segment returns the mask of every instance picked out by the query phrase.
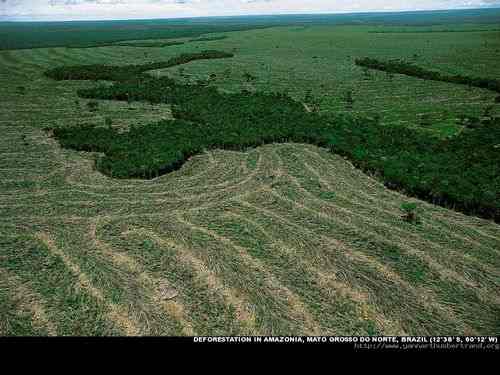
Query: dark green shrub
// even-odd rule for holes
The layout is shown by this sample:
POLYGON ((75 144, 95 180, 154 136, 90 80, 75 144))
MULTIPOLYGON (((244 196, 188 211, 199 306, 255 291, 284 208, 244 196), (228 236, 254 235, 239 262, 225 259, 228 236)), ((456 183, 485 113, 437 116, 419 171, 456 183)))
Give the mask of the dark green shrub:
POLYGON ((112 126, 113 121, 112 120, 110 117, 106 117, 105 120, 105 126, 108 126, 106 127, 111 128, 112 126))
POLYGON ((344 100, 346 107, 347 110, 352 110, 354 105, 354 99, 352 90, 347 90, 344 94, 344 100))
POLYGON ((372 78, 371 74, 368 68, 364 67, 363 70, 363 79, 366 80, 371 80, 372 78))
POLYGON ((99 104, 97 101, 89 101, 88 103, 87 101, 87 106, 89 110, 89 111, 93 112, 97 111, 99 104))
POLYGON ((401 205, 401 208, 404 213, 403 218, 404 221, 414 224, 419 223, 420 221, 419 217, 417 215, 417 204, 413 202, 406 202, 401 205))
POLYGON ((244 78, 246 82, 250 83, 251 82, 255 81, 257 78, 257 77, 247 72, 246 71, 243 75, 244 78))
POLYGON ((432 124, 432 118, 430 114, 429 113, 425 113, 420 116, 420 126, 425 127, 430 127, 432 124))
POLYGON ((313 93, 311 89, 310 89, 306 91, 303 101, 307 108, 310 112, 319 112, 320 108, 320 98, 317 97, 313 95, 313 93))

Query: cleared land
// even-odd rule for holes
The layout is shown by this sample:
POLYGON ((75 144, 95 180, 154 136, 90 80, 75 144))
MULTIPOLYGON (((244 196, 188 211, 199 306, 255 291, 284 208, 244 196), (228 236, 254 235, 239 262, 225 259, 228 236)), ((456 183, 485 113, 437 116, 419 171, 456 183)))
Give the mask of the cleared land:
POLYGON ((420 53, 419 65, 430 68, 437 63, 446 73, 481 76, 486 64, 489 78, 500 78, 497 32, 469 32, 457 39, 452 32, 411 35, 404 33, 368 33, 375 27, 325 27, 281 28, 225 33, 229 38, 164 47, 105 47, 80 49, 54 48, 0 52, 0 81, 5 90, 2 98, 0 154, 0 334, 87 334, 91 335, 144 334, 498 334, 500 330, 500 228, 497 224, 417 201, 422 224, 414 225, 401 220, 401 204, 412 199, 387 189, 338 156, 314 146, 301 144, 268 145, 243 152, 212 150, 192 158, 179 170, 149 181, 112 179, 94 170, 93 154, 62 149, 43 129, 48 126, 71 126, 83 122, 104 125, 106 116, 112 118, 114 127, 125 130, 131 123, 146 124, 172 116, 168 105, 99 101, 98 111, 89 111, 86 100, 76 97, 76 89, 94 87, 95 82, 53 81, 43 76, 44 71, 55 66, 98 63, 124 65, 160 61, 199 49, 238 50, 232 60, 202 61, 151 73, 188 81, 207 78, 215 72, 217 86, 227 90, 287 91, 301 101, 308 89, 321 96, 320 111, 342 111, 363 115, 382 113, 382 122, 400 122, 419 129, 419 112, 432 113, 433 125, 423 130, 442 137, 462 130, 455 122, 456 113, 481 115, 496 96, 490 91, 396 75, 391 78, 380 72, 370 72, 372 79, 365 79, 363 71, 354 65, 354 57, 399 58, 420 53), (355 98, 353 110, 346 109, 343 93, 353 87, 355 98), (258 77, 248 83, 242 72, 258 77))

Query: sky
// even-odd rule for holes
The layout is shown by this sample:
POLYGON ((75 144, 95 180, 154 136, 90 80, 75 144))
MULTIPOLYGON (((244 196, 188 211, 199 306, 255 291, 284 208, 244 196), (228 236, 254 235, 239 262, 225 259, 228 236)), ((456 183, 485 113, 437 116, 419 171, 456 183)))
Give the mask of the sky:
POLYGON ((209 16, 250 15, 260 14, 329 13, 386 11, 428 10, 449 9, 476 8, 500 6, 500 0, 421 0, 417 1, 389 0, 0 0, 0 20, 80 20, 167 18, 209 16))

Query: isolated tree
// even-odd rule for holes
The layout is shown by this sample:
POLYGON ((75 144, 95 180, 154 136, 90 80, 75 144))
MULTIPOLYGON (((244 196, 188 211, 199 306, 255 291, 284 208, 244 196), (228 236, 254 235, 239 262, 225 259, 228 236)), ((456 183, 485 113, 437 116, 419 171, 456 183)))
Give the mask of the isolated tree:
POLYGON ((424 113, 420 118, 420 125, 423 127, 428 127, 432 125, 432 119, 430 114, 428 113, 424 113))
POLYGON ((89 110, 89 111, 93 112, 97 111, 99 104, 97 101, 89 101, 87 104, 87 106, 89 110))
POLYGON ((401 205, 401 210, 404 212, 403 219, 405 221, 412 224, 416 224, 420 223, 420 219, 417 214, 417 204, 413 202, 406 202, 401 205))
POLYGON ((254 81, 258 78, 253 75, 247 72, 246 71, 243 75, 244 78, 247 83, 249 83, 254 81))
POLYGON ((320 99, 314 96, 312 90, 308 89, 305 94, 303 102, 304 102, 308 109, 312 112, 317 112, 319 111, 320 103, 320 99))
POLYGON ((491 118, 494 107, 493 105, 490 105, 486 106, 483 113, 483 117, 487 118, 491 118))
POLYGON ((113 127, 112 126, 112 122, 113 122, 111 118, 110 117, 106 117, 105 120, 105 125, 109 128, 113 127))
POLYGON ((354 105, 354 99, 352 89, 351 91, 350 89, 346 91, 344 95, 344 100, 346 104, 346 109, 348 110, 352 110, 354 105))
POLYGON ((311 89, 307 89, 304 98, 304 102, 308 104, 312 102, 314 99, 312 94, 312 90, 311 89))
POLYGON ((371 80, 372 77, 370 72, 368 68, 364 67, 366 68, 363 68, 363 79, 366 80, 371 80))
POLYGON ((201 79, 197 79, 196 81, 196 85, 198 85, 203 87, 207 86, 209 82, 207 81, 209 80, 201 79))

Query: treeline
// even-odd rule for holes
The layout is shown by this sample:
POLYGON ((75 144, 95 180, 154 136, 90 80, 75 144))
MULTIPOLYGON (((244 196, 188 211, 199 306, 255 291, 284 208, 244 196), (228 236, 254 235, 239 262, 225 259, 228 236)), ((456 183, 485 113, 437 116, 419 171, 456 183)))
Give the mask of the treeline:
POLYGON ((92 45, 82 46, 67 46, 63 48, 70 49, 86 49, 104 47, 159 47, 157 48, 184 44, 184 42, 176 41, 166 41, 162 42, 158 41, 146 41, 142 42, 127 42, 105 43, 96 43, 92 45))
POLYGON ((172 79, 167 77, 155 78, 146 75, 142 75, 110 86, 102 85, 93 88, 85 89, 81 89, 77 91, 78 95, 83 98, 92 99, 129 101, 144 101, 152 103, 167 103, 176 104, 185 103, 195 96, 202 94, 210 96, 216 94, 218 90, 214 87, 202 85, 177 85, 172 79))
POLYGON ((441 30, 376 30, 368 31, 368 33, 381 34, 403 34, 424 33, 465 33, 488 32, 499 32, 500 29, 461 29, 463 30, 457 29, 445 29, 441 30))
POLYGON ((402 74, 423 79, 437 81, 467 85, 487 89, 500 93, 500 81, 495 79, 471 77, 460 75, 446 75, 439 72, 425 69, 403 60, 395 60, 383 61, 367 57, 354 60, 356 65, 389 73, 402 74))
POLYGON ((211 41, 215 41, 222 40, 227 38, 227 36, 211 36, 213 37, 207 36, 209 37, 201 37, 193 39, 190 39, 189 42, 194 42, 211 41))
POLYGON ((174 104, 173 113, 176 120, 164 121, 149 125, 132 127, 129 132, 121 133, 110 127, 81 126, 52 129, 63 147, 105 153, 96 160, 96 168, 108 175, 119 178, 153 178, 178 168, 191 156, 210 148, 235 149, 240 150, 274 142, 288 142, 309 143, 328 148, 333 152, 346 156, 362 169, 378 175, 388 186, 437 204, 500 221, 500 120, 490 118, 450 139, 440 140, 417 130, 396 126, 382 125, 378 121, 347 116, 329 116, 306 112, 302 104, 293 100, 288 95, 243 92, 239 93, 221 93, 214 87, 201 84, 185 85, 168 78, 159 79, 138 75, 133 79, 117 82, 112 87, 98 87, 78 92, 81 96, 99 99, 136 100, 174 104))
POLYGON ((185 53, 170 59, 167 61, 135 65, 119 66, 114 66, 97 64, 93 65, 69 66, 63 66, 54 68, 49 70, 44 73, 47 77, 57 80, 98 80, 125 81, 131 79, 136 79, 138 75, 146 71, 158 69, 162 69, 188 63, 195 60, 208 59, 229 58, 235 56, 231 53, 212 50, 207 50, 197 53, 185 53))
POLYGON ((170 46, 181 45, 188 43, 195 42, 202 42, 215 41, 222 40, 227 38, 227 36, 215 36, 211 37, 210 36, 206 37, 202 37, 190 39, 186 41, 155 41, 133 42, 121 42, 112 45, 116 46, 139 47, 145 47, 158 48, 170 46))
POLYGON ((169 46, 182 45, 185 43, 181 41, 145 41, 143 42, 122 42, 109 45, 107 46, 116 46, 135 47, 139 47, 143 48, 147 47, 152 48, 160 48, 169 46))
POLYGON ((127 47, 150 48, 160 48, 172 46, 183 45, 186 43, 194 42, 198 42, 215 41, 222 40, 227 38, 227 36, 215 36, 213 37, 202 37, 186 40, 188 41, 157 41, 153 40, 149 41, 144 41, 136 42, 126 41, 111 43, 96 43, 91 45, 83 46, 70 46, 64 47, 70 49, 81 49, 101 47, 127 47))

